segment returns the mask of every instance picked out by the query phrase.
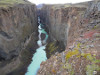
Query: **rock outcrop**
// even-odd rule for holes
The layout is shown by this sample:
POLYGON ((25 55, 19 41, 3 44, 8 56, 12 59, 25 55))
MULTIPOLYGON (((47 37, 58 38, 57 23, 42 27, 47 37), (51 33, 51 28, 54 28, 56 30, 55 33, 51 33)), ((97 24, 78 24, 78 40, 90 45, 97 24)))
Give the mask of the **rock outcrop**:
POLYGON ((24 72, 25 72, 25 71, 27 67, 26 67, 30 61, 32 59, 30 58, 29 60, 29 57, 33 54, 31 53, 36 51, 35 50, 37 47, 36 41, 38 40, 38 27, 37 23, 36 6, 33 4, 32 4, 25 0, 26 1, 22 0, 11 0, 7 1, 5 0, 1 0, 0 3, 0 75, 3 74, 1 75, 6 75, 14 70, 16 71, 14 75, 24 75, 24 73, 22 74, 20 74, 20 71, 24 72), (23 70, 23 66, 21 65, 25 65, 23 70), (20 70, 19 69, 20 67, 20 70))
MULTIPOLYGON (((38 11, 39 13, 40 11, 39 15, 41 19, 41 22, 46 25, 46 30, 48 30, 49 36, 49 40, 58 42, 59 48, 58 48, 54 50, 53 50, 51 54, 54 54, 56 51, 60 52, 64 51, 66 46, 76 38, 78 38, 76 37, 80 34, 78 33, 77 33, 79 29, 80 28, 76 28, 81 24, 79 20, 80 20, 85 12, 86 8, 88 7, 88 3, 82 3, 84 4, 79 3, 81 4, 77 4, 71 5, 73 4, 58 5, 60 4, 56 5, 44 5, 43 8, 38 11)), ((51 53, 48 51, 50 51, 48 47, 48 46, 51 44, 47 45, 46 50, 48 53, 51 53)), ((50 55, 50 54, 47 54, 47 56, 50 55)))
MULTIPOLYGON (((100 2, 99 0, 95 0, 95 1, 86 2, 77 4, 73 4, 57 5, 46 5, 40 10, 40 14, 39 14, 43 23, 44 23, 49 31, 49 35, 51 40, 56 40, 60 42, 61 41, 63 42, 66 48, 62 53, 58 53, 56 50, 56 53, 50 57, 47 61, 42 63, 40 69, 38 73, 38 75, 100 75, 100 49, 99 51, 100 45, 99 47, 100 41, 100 2)), ((47 48, 52 51, 49 52, 51 52, 57 48, 53 45, 54 43, 51 44, 46 46, 50 46, 47 48)), ((59 50, 61 50, 60 48, 59 50)))

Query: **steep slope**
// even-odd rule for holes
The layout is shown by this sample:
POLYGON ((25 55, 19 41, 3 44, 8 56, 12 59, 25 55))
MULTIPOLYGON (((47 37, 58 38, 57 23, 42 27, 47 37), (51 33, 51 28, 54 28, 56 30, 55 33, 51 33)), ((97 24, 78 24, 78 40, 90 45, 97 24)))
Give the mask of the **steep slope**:
MULTIPOLYGON (((11 72, 17 68, 19 71, 23 68, 24 65, 23 73, 25 71, 28 64, 31 59, 28 58, 33 54, 31 53, 36 51, 34 50, 38 47, 37 46, 36 42, 38 37, 37 34, 38 36, 37 20, 36 9, 35 5, 30 3, 25 0, 0 0, 0 74, 5 75, 6 75, 6 74, 11 72), (20 67, 20 70, 19 69, 20 67)), ((21 73, 16 71, 17 75, 21 73)))
MULTIPOLYGON (((100 2, 99 0, 95 0, 97 1, 94 1, 82 3, 71 5, 72 4, 58 5, 45 5, 40 11, 41 13, 39 14, 41 18, 43 23, 46 24, 47 29, 48 27, 50 39, 54 40, 61 41, 63 42, 66 48, 62 53, 58 53, 56 50, 55 53, 52 53, 52 51, 56 49, 55 44, 51 43, 48 46, 47 51, 50 50, 52 56, 45 62, 42 63, 40 69, 38 73, 38 75, 100 75, 100 2), (52 55, 53 54, 55 55, 52 55)), ((59 50, 61 50, 60 48, 59 50)))
POLYGON ((48 55, 46 56, 50 57, 50 55, 55 53, 56 51, 60 52, 65 50, 66 45, 67 45, 75 39, 79 33, 77 35, 78 29, 76 28, 80 25, 80 21, 79 21, 82 17, 82 16, 85 12, 86 8, 88 7, 88 3, 84 3, 86 4, 79 4, 75 5, 69 4, 61 5, 57 4, 59 5, 44 5, 44 7, 40 10, 38 11, 40 11, 39 15, 42 21, 46 26, 46 27, 49 32, 48 32, 50 36, 49 35, 49 39, 51 43, 49 45, 48 43, 47 48, 46 50, 48 55), (55 47, 55 49, 50 48, 50 45, 53 44, 55 47), (51 41, 55 41, 57 43, 55 44, 52 43, 55 43, 51 41))

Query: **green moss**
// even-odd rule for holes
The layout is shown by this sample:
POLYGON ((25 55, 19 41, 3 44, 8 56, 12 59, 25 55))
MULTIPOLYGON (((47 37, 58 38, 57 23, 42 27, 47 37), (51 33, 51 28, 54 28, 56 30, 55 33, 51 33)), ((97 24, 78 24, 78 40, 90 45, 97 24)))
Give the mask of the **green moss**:
POLYGON ((30 2, 26 2, 23 0, 0 0, 0 7, 6 7, 11 6, 17 4, 28 4, 30 2))
POLYGON ((57 52, 60 52, 65 49, 62 48, 62 46, 60 46, 60 43, 56 41, 55 41, 48 43, 46 47, 47 58, 51 58, 49 57, 57 52))
POLYGON ((23 0, 0 0, 0 3, 9 4, 21 3, 24 3, 22 4, 27 3, 23 0))
POLYGON ((76 57, 80 54, 79 50, 81 45, 81 43, 78 43, 76 47, 76 49, 75 47, 73 51, 68 51, 65 58, 66 58, 66 61, 68 61, 68 59, 69 59, 73 56, 78 55, 76 57))
MULTIPOLYGON (((90 61, 91 63, 87 65, 86 66, 86 71, 87 75, 93 75, 93 72, 96 71, 100 71, 100 66, 96 64, 100 63, 100 59, 96 59, 96 56, 89 53, 80 53, 79 51, 81 48, 81 43, 79 43, 75 46, 77 47, 72 50, 74 51, 68 51, 65 58, 66 58, 66 64, 64 64, 63 68, 68 69, 72 69, 71 64, 67 63, 69 62, 68 59, 69 59, 73 56, 78 58, 82 57, 86 59, 86 61, 90 61)), ((73 74, 74 73, 70 74, 73 75, 73 74)))
POLYGON ((58 46, 54 45, 56 44, 56 40, 55 42, 51 42, 49 45, 48 49, 51 55, 56 49, 57 51, 58 46))
POLYGON ((75 51, 69 51, 66 55, 66 60, 67 60, 72 57, 72 56, 80 54, 79 53, 79 51, 77 50, 73 50, 75 51))

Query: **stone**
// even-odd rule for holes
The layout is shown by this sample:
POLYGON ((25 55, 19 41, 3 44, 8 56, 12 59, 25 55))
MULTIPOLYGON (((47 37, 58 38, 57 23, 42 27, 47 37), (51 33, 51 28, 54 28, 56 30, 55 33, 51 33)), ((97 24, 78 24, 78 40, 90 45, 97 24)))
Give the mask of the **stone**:
POLYGON ((41 40, 43 41, 45 39, 46 35, 43 33, 41 33, 41 40))
POLYGON ((92 48, 95 46, 92 44, 90 45, 88 46, 92 48))
POLYGON ((64 51, 63 53, 62 51, 61 56, 62 62, 65 63, 66 62, 65 57, 64 51))

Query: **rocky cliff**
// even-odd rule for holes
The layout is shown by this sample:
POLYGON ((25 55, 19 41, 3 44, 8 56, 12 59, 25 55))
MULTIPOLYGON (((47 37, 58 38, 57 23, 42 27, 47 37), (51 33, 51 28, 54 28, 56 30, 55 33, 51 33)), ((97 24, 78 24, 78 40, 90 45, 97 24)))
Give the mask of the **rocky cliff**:
MULTIPOLYGON (((38 73, 38 75, 100 75, 100 49, 99 51, 100 45, 99 47, 100 41, 100 1, 98 0, 93 1, 87 2, 75 4, 56 5, 46 5, 41 9, 39 14, 43 23, 45 24, 49 32, 48 31, 51 40, 61 42, 62 40, 62 42, 66 48, 64 52, 58 53, 57 51, 62 49, 58 48, 56 51, 57 47, 55 43, 56 42, 50 43, 47 46, 47 50, 52 56, 47 61, 42 63, 40 69, 38 73), (55 52, 57 53, 54 53, 55 52), (55 55, 52 55, 53 54, 55 55)), ((62 45, 57 45, 60 46, 62 45)))
MULTIPOLYGON (((32 4, 25 0, 0 0, 0 74, 5 75, 6 75, 11 72, 15 70, 15 74, 11 73, 13 74, 11 75, 19 75, 20 73, 20 71, 25 72, 26 68, 28 64, 31 59, 28 58, 33 54, 30 53, 34 52, 37 47, 36 41, 39 39, 37 39, 38 37, 38 32, 37 21, 36 8, 34 4, 32 4)), ((21 75, 25 74, 23 73, 21 74, 21 75)))
MULTIPOLYGON (((52 44, 54 44, 52 43, 48 44, 47 47, 47 53, 49 53, 53 54, 57 51, 60 52, 66 49, 65 48, 65 47, 76 38, 78 37, 76 36, 80 33, 77 33, 79 29, 80 28, 76 28, 82 23, 78 20, 80 20, 85 12, 86 8, 88 7, 88 3, 81 3, 83 4, 79 3, 81 4, 73 4, 75 5, 70 4, 60 5, 61 4, 53 5, 44 5, 42 9, 38 11, 40 12, 39 15, 42 21, 42 23, 44 23, 45 24, 49 34, 49 40, 54 41, 58 44, 58 46, 55 44, 54 43, 55 48, 56 49, 50 50, 49 49, 49 45, 52 44), (58 47, 60 48, 57 48, 58 47)), ((47 55, 50 55, 51 54, 46 55, 48 56, 49 58, 50 56, 47 55)))
MULTIPOLYGON (((83 14, 86 9, 88 5, 89 4, 85 5, 83 4, 82 6, 81 4, 75 5, 69 4, 61 5, 57 4, 59 5, 44 5, 42 9, 40 11, 39 16, 40 16, 42 21, 47 27, 49 31, 50 37, 52 40, 57 40, 64 43, 65 47, 67 44, 67 38, 69 37, 67 37, 70 25, 71 22, 70 21, 76 22, 75 18, 78 17, 80 18, 82 14, 83 14)), ((74 24, 76 23, 72 24, 72 25, 76 26, 74 24)))

